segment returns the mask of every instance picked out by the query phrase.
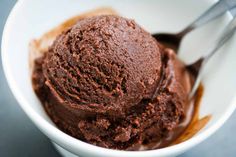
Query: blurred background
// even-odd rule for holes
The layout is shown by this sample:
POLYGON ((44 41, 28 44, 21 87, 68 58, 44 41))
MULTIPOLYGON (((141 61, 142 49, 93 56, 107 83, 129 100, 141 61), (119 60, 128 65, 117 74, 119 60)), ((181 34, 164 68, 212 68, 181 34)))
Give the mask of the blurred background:
MULTIPOLYGON (((60 157, 60 155, 54 148, 47 137, 40 132, 29 119, 21 109, 10 91, 3 73, 2 65, 2 61, 0 59, 0 157, 60 157)), ((223 157, 221 156, 230 157, 236 157, 236 137, 234 135, 236 128, 236 113, 234 113, 229 120, 225 123, 223 127, 219 130, 212 136, 201 144, 182 155, 179 157, 200 157, 223 157)), ((16 0, 0 0, 0 44, 1 42, 2 32, 7 18, 12 8, 16 2, 16 0)))

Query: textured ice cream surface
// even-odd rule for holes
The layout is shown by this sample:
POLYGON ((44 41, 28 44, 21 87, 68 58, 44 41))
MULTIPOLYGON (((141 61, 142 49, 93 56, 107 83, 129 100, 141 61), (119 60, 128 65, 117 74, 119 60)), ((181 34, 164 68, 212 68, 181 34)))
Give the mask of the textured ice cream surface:
MULTIPOLYGON (((45 108, 48 114, 60 129, 73 136, 84 141, 103 147, 117 149, 126 149, 133 150, 138 149, 143 145, 148 145, 152 143, 160 143, 172 134, 179 125, 184 120, 188 107, 187 97, 190 87, 190 77, 184 66, 177 58, 174 52, 167 48, 162 47, 150 34, 145 31, 132 20, 112 15, 102 15, 80 20, 77 24, 60 34, 43 57, 36 60, 33 75, 33 86, 35 91, 45 108)), ((169 139, 165 144, 169 144, 174 139, 169 139)), ((164 146, 161 143, 158 147, 164 146)), ((154 149, 150 147, 146 149, 154 149)))

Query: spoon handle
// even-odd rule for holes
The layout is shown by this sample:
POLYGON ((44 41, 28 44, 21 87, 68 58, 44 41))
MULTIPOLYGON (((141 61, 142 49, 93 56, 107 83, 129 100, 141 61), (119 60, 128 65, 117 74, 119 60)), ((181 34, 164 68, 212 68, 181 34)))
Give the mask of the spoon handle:
POLYGON ((216 3, 205 12, 182 31, 179 33, 182 37, 183 36, 187 33, 196 28, 206 23, 215 18, 216 18, 226 12, 226 11, 231 9, 236 6, 236 0, 220 0, 216 3))
POLYGON ((236 29, 236 17, 234 17, 231 21, 226 27, 219 37, 216 41, 214 45, 211 47, 210 48, 208 52, 205 56, 199 59, 200 60, 202 61, 197 77, 195 81, 192 89, 190 94, 190 98, 194 95, 200 83, 200 81, 202 77, 203 72, 203 68, 204 68, 206 64, 209 60, 217 51, 220 48, 232 37, 236 29))
POLYGON ((226 27, 219 37, 215 42, 214 47, 213 45, 212 49, 210 49, 209 53, 202 58, 204 58, 204 62, 205 62, 211 58, 211 56, 213 56, 219 48, 225 44, 233 35, 235 30, 236 30, 236 17, 234 17, 226 27))

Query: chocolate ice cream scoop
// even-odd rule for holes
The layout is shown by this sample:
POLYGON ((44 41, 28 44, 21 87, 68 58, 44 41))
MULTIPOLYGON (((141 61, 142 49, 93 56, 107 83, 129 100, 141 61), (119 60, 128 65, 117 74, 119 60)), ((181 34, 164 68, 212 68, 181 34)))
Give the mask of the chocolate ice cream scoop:
POLYGON ((132 20, 112 15, 104 15, 84 19, 58 36, 52 45, 42 58, 36 60, 33 75, 33 82, 34 88, 49 115, 59 128, 65 132, 77 138, 96 145, 108 148, 136 150, 145 145, 152 145, 144 149, 153 149, 158 147, 162 147, 172 142, 186 127, 179 129, 179 125, 184 121, 188 108, 189 103, 187 98, 190 87, 190 77, 184 66, 176 57, 175 53, 171 50, 160 45, 150 34, 145 31, 132 20), (176 129, 178 133, 172 136, 176 129))
POLYGON ((65 101, 84 111, 92 112, 93 114, 102 113, 108 114, 114 116, 124 117, 129 108, 137 104, 143 99, 147 99, 151 97, 159 81, 160 77, 161 61, 160 50, 154 39, 146 32, 137 25, 133 21, 114 16, 98 16, 81 21, 58 37, 49 51, 45 59, 43 68, 47 86, 58 95, 62 103, 65 101))

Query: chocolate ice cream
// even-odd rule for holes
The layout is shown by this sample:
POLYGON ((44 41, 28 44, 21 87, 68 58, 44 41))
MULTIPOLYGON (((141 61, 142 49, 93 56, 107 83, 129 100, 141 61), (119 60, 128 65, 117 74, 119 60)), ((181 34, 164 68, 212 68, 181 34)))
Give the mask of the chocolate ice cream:
POLYGON ((152 36, 133 21, 118 16, 110 15, 103 15, 80 20, 77 24, 60 34, 45 54, 44 56, 36 60, 33 73, 33 86, 35 91, 45 108, 48 114, 59 128, 72 136, 92 144, 108 148, 129 150, 152 149, 162 147, 168 145, 184 131, 185 127, 179 127, 184 121, 189 108, 188 95, 190 88, 190 76, 185 68, 184 64, 179 61, 173 51, 160 45, 152 36))

